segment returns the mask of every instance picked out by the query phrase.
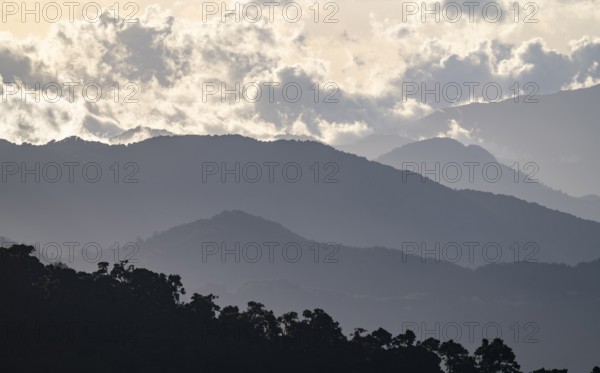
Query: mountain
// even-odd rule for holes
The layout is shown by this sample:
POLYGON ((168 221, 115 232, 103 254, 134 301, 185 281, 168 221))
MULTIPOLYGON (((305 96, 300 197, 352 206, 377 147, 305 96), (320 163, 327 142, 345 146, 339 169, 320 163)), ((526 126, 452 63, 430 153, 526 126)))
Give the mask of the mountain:
POLYGON ((314 288, 340 291, 363 296, 387 296, 403 288, 402 283, 407 285, 402 291, 427 292, 441 285, 435 280, 442 271, 457 279, 467 270, 442 260, 430 269, 419 265, 410 267, 401 263, 422 263, 422 259, 414 255, 405 254, 398 250, 382 249, 359 249, 331 243, 308 240, 276 223, 239 211, 226 211, 208 219, 202 219, 155 234, 139 243, 140 265, 168 272, 179 271, 194 285, 213 283, 225 288, 236 288, 246 282, 256 280, 283 280, 299 283, 314 288), (416 284, 411 283, 411 279, 430 276, 431 281, 420 281, 416 284), (371 274, 365 279, 357 272, 366 272, 371 274))
POLYGON ((142 141, 153 137, 164 136, 170 136, 175 135, 169 131, 161 129, 155 129, 147 127, 141 126, 137 126, 137 127, 127 130, 120 134, 109 139, 111 144, 125 144, 142 141))
POLYGON ((594 195, 588 195, 580 197, 580 199, 590 202, 600 202, 600 196, 594 195))
POLYGON ((600 149, 597 143, 600 136, 600 128, 597 124, 600 117, 600 84, 588 88, 537 96, 538 103, 524 103, 522 97, 517 104, 512 99, 496 103, 478 103, 443 109, 421 119, 408 129, 408 134, 415 138, 420 136, 429 138, 448 131, 450 123, 454 121, 475 138, 480 139, 487 148, 499 157, 523 164, 533 161, 540 166, 537 177, 553 187, 575 196, 597 194, 600 189, 600 149))
POLYGON ((124 244, 134 236, 148 237, 155 229, 163 229, 213 215, 225 210, 242 210, 291 227, 301 236, 321 242, 330 242, 361 247, 382 246, 397 249, 412 243, 419 245, 421 252, 435 250, 435 245, 476 243, 473 260, 463 251, 460 264, 479 265, 490 261, 481 254, 485 250, 498 261, 514 261, 516 244, 520 249, 532 243, 537 247, 535 259, 546 262, 576 263, 600 257, 600 225, 512 197, 475 191, 457 191, 436 183, 423 183, 408 173, 353 155, 341 152, 320 143, 291 141, 262 142, 239 136, 183 136, 179 137, 159 137, 128 145, 109 145, 72 138, 39 146, 0 143, 0 159, 4 160, 0 218, 0 226, 13 238, 22 242, 96 242, 103 245, 124 244))
POLYGON ((302 135, 297 135, 281 134, 283 135, 279 135, 275 136, 275 140, 286 140, 307 141, 314 141, 318 142, 320 141, 312 136, 302 135))
POLYGON ((398 135, 380 134, 372 134, 354 143, 335 146, 336 149, 364 157, 370 160, 372 160, 398 147, 411 142, 412 140, 398 135))
POLYGON ((586 219, 600 221, 600 198, 591 196, 578 198, 553 189, 539 182, 533 174, 535 166, 527 167, 527 172, 502 164, 491 154, 480 146, 474 145, 466 146, 456 140, 448 138, 434 138, 404 145, 378 158, 377 161, 401 169, 414 170, 418 173, 429 173, 430 179, 455 189, 471 189, 513 196, 586 219))
POLYGON ((213 293, 219 295, 219 303, 244 306, 250 299, 268 304, 278 313, 288 310, 321 307, 340 322, 347 334, 355 327, 373 329, 382 326, 395 333, 410 327, 414 329, 419 338, 453 339, 473 349, 483 338, 499 334, 512 344, 526 372, 545 364, 567 367, 575 371, 584 371, 595 364, 593 351, 600 347, 597 337, 600 327, 594 320, 600 309, 600 260, 575 266, 538 263, 491 264, 472 270, 445 261, 425 260, 411 254, 379 247, 365 249, 338 245, 332 246, 306 239, 281 225, 240 211, 227 211, 208 219, 202 219, 155 234, 140 243, 140 262, 136 265, 170 273, 177 269, 188 292, 213 293), (292 248, 286 256, 283 247, 292 248), (315 261, 315 248, 321 253, 315 261))

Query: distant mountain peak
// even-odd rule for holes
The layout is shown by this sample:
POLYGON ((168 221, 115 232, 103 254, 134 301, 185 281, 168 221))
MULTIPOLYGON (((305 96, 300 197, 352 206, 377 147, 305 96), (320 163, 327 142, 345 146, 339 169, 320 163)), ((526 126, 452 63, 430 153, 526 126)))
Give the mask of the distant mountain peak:
POLYGON ((390 134, 382 134, 376 133, 367 136, 359 140, 355 143, 335 146, 338 150, 362 156, 368 159, 373 160, 382 155, 390 151, 413 141, 413 140, 398 135, 390 134))
POLYGON ((226 222, 253 222, 260 223, 277 224, 263 218, 246 212, 242 210, 233 209, 235 210, 226 210, 220 213, 215 215, 209 219, 209 221, 226 222))
POLYGON ((199 219, 193 222, 173 227, 165 231, 155 234, 147 240, 149 241, 158 240, 162 240, 169 237, 178 237, 207 236, 218 231, 223 232, 227 232, 230 237, 243 236, 249 233, 259 236, 266 237, 286 237, 292 240, 299 241, 306 241, 306 239, 298 235, 287 228, 280 224, 246 212, 241 210, 226 210, 207 219, 199 219))
POLYGON ((409 143, 395 149, 390 152, 383 155, 378 159, 383 160, 390 160, 391 158, 402 157, 409 161, 414 161, 411 157, 419 160, 428 158, 431 159, 436 158, 440 161, 448 161, 471 160, 486 162, 497 162, 496 158, 489 152, 481 146, 473 144, 465 145, 461 142, 452 138, 446 137, 436 137, 409 143))
POLYGON ((583 201, 584 200, 592 202, 600 202, 600 196, 591 194, 590 195, 587 195, 580 197, 583 201))
POLYGON ((151 128, 152 127, 138 126, 137 127, 127 130, 116 136, 110 138, 110 143, 117 144, 124 144, 146 140, 150 138, 162 136, 173 136, 174 134, 168 130, 151 128))

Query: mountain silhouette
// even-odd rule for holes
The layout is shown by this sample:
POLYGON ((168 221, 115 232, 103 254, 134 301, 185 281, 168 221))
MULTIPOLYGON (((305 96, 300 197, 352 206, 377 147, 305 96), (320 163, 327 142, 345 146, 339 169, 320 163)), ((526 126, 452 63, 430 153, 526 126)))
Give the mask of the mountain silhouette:
POLYGON ((153 137, 166 136, 170 136, 175 135, 167 130, 160 129, 156 129, 142 126, 137 126, 137 127, 127 130, 120 134, 116 136, 110 137, 110 143, 115 144, 125 144, 142 141, 153 137))
POLYGON ((370 160, 373 160, 386 153, 413 141, 405 137, 387 134, 372 134, 354 143, 335 146, 336 149, 361 156, 362 156, 370 160))
MULTIPOLYGON (((398 249, 409 243, 427 244, 430 249, 436 244, 476 242, 481 247, 494 242, 499 248, 498 261, 513 261, 512 244, 522 246, 532 242, 539 248, 536 260, 574 264, 599 258, 600 224, 511 197, 476 191, 457 191, 436 183, 425 183, 406 172, 339 151, 320 143, 291 141, 262 142, 239 136, 183 136, 179 137, 159 137, 128 145, 108 145, 71 138, 41 146, 0 143, 0 158, 18 166, 16 174, 7 175, 2 187, 0 219, 4 231, 19 242, 97 242, 109 245, 115 242, 125 243, 135 236, 148 237, 152 232, 217 214, 224 210, 243 210, 293 228, 300 235, 314 240, 361 247, 382 246, 398 249), (51 182, 53 166, 77 163, 71 183, 67 167, 57 182, 51 182), (207 164, 222 170, 210 175, 202 173, 207 164), (252 172, 257 167, 262 167, 259 179, 252 172), (34 170, 32 175, 21 169, 22 165, 34 170), (274 170, 270 178, 266 164, 271 164, 274 170)), ((485 265, 478 250, 475 261, 463 260, 462 265, 485 265)))
POLYGON ((600 221, 600 199, 590 198, 576 198, 546 186, 534 176, 530 177, 536 171, 533 167, 526 172, 501 163, 491 154, 482 147, 475 145, 466 146, 456 140, 448 138, 434 138, 405 145, 379 157, 377 161, 387 164, 399 169, 415 169, 422 174, 436 170, 436 164, 439 172, 430 173, 430 177, 434 180, 455 189, 470 189, 513 196, 586 219, 600 221))
POLYGON ((408 135, 415 138, 419 136, 429 138, 448 131, 450 123, 454 121, 464 129, 495 148, 485 147, 501 158, 522 164, 533 162, 539 165, 539 178, 549 185, 574 196, 597 194, 600 189, 600 167, 597 161, 600 157, 597 141, 600 136, 600 128, 597 124, 600 113, 598 102, 600 95, 600 85, 569 91, 563 91, 553 94, 535 96, 538 102, 526 103, 521 96, 518 104, 512 99, 490 104, 476 103, 442 109, 419 120, 410 127, 408 135))

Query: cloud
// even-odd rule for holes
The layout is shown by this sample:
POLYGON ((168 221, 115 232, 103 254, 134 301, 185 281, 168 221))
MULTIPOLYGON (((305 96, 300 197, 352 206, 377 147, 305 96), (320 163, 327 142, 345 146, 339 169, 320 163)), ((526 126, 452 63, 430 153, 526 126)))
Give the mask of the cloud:
MULTIPOLYGON (((313 24, 305 20, 297 23, 281 22, 222 22, 218 17, 207 23, 195 18, 182 18, 158 6, 151 6, 141 15, 139 24, 114 23, 107 13, 98 24, 76 22, 54 24, 46 36, 20 40, 7 33, 0 34, 0 74, 4 82, 21 82, 29 87, 37 83, 77 84, 74 101, 67 100, 67 89, 59 102, 35 102, 30 95, 25 103, 21 94, 10 95, 2 103, 0 137, 16 142, 40 143, 75 135, 91 140, 109 141, 121 132, 142 126, 177 134, 214 134, 237 133, 262 139, 271 139, 287 135, 309 136, 331 143, 340 143, 373 133, 402 133, 404 125, 439 108, 466 103, 469 99, 464 82, 478 82, 480 86, 473 99, 483 101, 482 85, 492 82, 497 83, 506 98, 517 81, 521 90, 527 82, 536 82, 539 94, 597 84, 600 78, 600 35, 580 35, 561 49, 552 48, 542 36, 516 40, 513 35, 527 29, 506 19, 496 24, 483 21, 433 25, 418 21, 402 23, 374 12, 362 12, 367 19, 365 32, 360 32, 348 21, 333 25, 313 24), (403 89, 406 82, 424 84, 429 88, 454 82, 465 90, 458 102, 415 95, 405 100, 403 89), (240 88, 262 86, 262 98, 257 101, 236 98, 229 90, 222 99, 223 88, 233 90, 237 83, 240 88), (103 95, 97 100, 86 100, 83 90, 87 83, 89 95, 99 86, 103 95), (207 84, 219 87, 219 93, 206 95, 207 84), (295 100, 297 87, 303 93, 295 100), (268 82, 276 83, 269 92, 268 82), (320 32, 332 26, 331 32, 320 32)), ((447 136, 472 136, 451 127, 447 136)), ((589 4, 582 2, 572 6, 586 8, 589 4)))
POLYGON ((468 130, 460 126, 460 124, 455 120, 451 120, 449 124, 449 128, 447 132, 438 134, 438 137, 446 137, 454 139, 459 141, 464 144, 482 143, 483 141, 475 136, 476 129, 468 130))

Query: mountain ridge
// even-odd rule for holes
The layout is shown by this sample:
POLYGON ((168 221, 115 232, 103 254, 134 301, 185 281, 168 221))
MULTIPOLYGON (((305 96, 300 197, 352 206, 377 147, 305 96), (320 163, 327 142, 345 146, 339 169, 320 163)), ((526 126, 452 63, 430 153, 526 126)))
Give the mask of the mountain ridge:
POLYGON ((582 220, 519 200, 465 191, 458 192, 435 182, 423 183, 406 172, 314 142, 285 141, 262 142, 237 135, 205 137, 201 136, 159 137, 128 145, 109 145, 72 139, 40 146, 0 146, 0 158, 19 164, 78 162, 82 165, 96 164, 104 174, 100 182, 87 182, 79 173, 72 184, 65 175, 59 182, 33 182, 33 175, 23 184, 18 175, 9 175, 2 188, 7 192, 0 196, 0 223, 13 238, 26 242, 64 242, 65 238, 81 242, 128 242, 132 235, 149 236, 152 232, 213 215, 224 210, 242 210, 292 228, 302 236, 323 242, 333 242, 360 247, 381 246, 397 248, 404 242, 497 242, 505 247, 516 241, 523 242, 536 241, 542 248, 540 259, 573 263, 596 259, 600 252, 595 242, 600 241, 599 223, 582 220), (254 183, 242 172, 247 165, 261 167, 262 177, 254 183), (302 171, 298 180, 293 180, 294 172, 284 176, 283 168, 302 171), (88 212, 78 220, 68 212, 73 209, 88 212), (266 163, 279 164, 270 179, 266 163), (64 212, 65 220, 59 224, 53 217, 58 212, 64 212), (222 166, 239 170, 231 176, 222 166), (209 174, 205 166, 217 167, 217 172, 209 174), (119 223, 113 221, 115 212, 123 218, 119 223), (562 227, 548 231, 547 224, 562 227), (516 219, 520 215, 529 216, 527 221, 516 219), (122 172, 116 175, 114 165, 122 172))
POLYGON ((565 193, 547 186, 541 182, 533 179, 521 169, 516 170, 498 161, 489 151, 478 145, 465 145, 456 140, 448 138, 432 138, 402 146, 378 158, 377 161, 401 169, 417 168, 416 173, 427 173, 436 169, 449 167, 448 175, 438 170, 435 174, 434 180, 454 189, 468 189, 512 196, 585 219, 600 221, 600 199, 572 197, 565 193), (493 165, 494 170, 499 169, 500 177, 486 178, 482 169, 488 165, 493 165), (476 164, 472 175, 468 165, 476 164), (453 171, 460 165, 459 172, 453 171))

